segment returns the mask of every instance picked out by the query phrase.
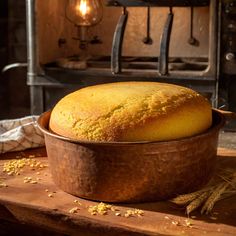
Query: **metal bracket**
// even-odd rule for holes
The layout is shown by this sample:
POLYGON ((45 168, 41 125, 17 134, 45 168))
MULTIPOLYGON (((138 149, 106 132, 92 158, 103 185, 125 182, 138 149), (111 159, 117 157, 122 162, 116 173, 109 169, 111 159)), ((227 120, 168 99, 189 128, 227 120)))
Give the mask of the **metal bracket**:
POLYGON ((168 15, 164 28, 163 33, 161 37, 160 49, 159 64, 159 73, 162 75, 167 75, 168 73, 168 63, 169 51, 170 37, 172 29, 173 17, 174 16, 172 12, 172 10, 170 10, 170 12, 168 15))
POLYGON ((124 33, 125 30, 128 17, 128 13, 126 9, 125 7, 122 14, 120 17, 117 25, 115 31, 113 39, 111 55, 111 70, 113 74, 117 74, 117 73, 121 72, 121 60, 122 48, 124 33))

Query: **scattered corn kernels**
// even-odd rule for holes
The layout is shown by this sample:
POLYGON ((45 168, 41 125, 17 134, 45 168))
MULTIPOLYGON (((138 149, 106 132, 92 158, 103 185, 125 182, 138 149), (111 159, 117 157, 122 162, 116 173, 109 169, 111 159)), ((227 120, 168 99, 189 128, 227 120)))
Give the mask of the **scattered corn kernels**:
MULTIPOLYGON (((36 184, 39 182, 37 180, 33 180, 32 177, 24 177, 24 181, 22 182, 27 183, 36 184)), ((38 179, 38 178, 37 177, 37 179, 38 179)))
POLYGON ((32 180, 32 177, 24 177, 24 180, 32 180))
POLYGON ((33 169, 33 170, 39 168, 41 169, 48 166, 49 165, 42 164, 41 162, 34 159, 26 158, 22 158, 20 159, 12 160, 8 161, 3 164, 3 172, 5 172, 9 175, 19 175, 20 173, 25 167, 29 167, 33 169))
POLYGON ((100 202, 102 203, 100 203, 97 205, 93 206, 89 206, 88 211, 90 213, 93 215, 99 214, 100 215, 106 215, 109 210, 111 210, 112 205, 107 204, 100 202))
POLYGON ((138 209, 130 209, 126 211, 125 216, 125 217, 136 216, 140 217, 143 216, 144 212, 142 210, 138 209))

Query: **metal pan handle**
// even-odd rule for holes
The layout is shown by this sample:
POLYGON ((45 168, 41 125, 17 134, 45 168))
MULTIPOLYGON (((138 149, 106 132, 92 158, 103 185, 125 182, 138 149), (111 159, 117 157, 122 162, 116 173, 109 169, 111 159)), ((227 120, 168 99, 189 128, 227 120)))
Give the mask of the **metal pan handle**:
POLYGON ((220 109, 213 109, 220 113, 227 119, 229 120, 236 119, 236 112, 222 110, 220 109))

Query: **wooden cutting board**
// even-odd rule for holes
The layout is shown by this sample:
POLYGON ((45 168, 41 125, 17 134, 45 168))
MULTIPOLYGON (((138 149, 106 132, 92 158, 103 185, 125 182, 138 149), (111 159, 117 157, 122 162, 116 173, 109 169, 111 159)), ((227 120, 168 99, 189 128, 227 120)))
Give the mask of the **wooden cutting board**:
MULTIPOLYGON (((160 202, 136 204, 125 204, 115 205, 116 211, 108 211, 106 215, 92 215, 88 211, 89 207, 99 204, 98 202, 90 201, 73 196, 62 191, 55 186, 51 177, 49 167, 35 168, 24 168, 20 175, 8 175, 2 171, 5 163, 13 159, 25 157, 30 157, 44 165, 48 165, 45 148, 33 149, 24 152, 10 153, 4 154, 0 156, 0 181, 8 186, 0 188, 0 218, 7 220, 13 218, 25 223, 34 225, 71 235, 174 235, 236 235, 236 196, 218 202, 210 216, 201 216, 198 212, 194 212, 189 220, 185 214, 185 211, 166 201, 160 202), (124 217, 128 210, 132 210, 136 208, 143 210, 143 216, 136 216, 124 217), (38 183, 25 183, 26 177, 38 183), (73 213, 68 212, 74 207, 78 207, 77 212, 73 213), (187 226, 186 221, 191 223, 191 227, 187 226)), ((228 166, 236 168, 236 150, 222 149, 218 149, 218 160, 224 166, 228 166)))

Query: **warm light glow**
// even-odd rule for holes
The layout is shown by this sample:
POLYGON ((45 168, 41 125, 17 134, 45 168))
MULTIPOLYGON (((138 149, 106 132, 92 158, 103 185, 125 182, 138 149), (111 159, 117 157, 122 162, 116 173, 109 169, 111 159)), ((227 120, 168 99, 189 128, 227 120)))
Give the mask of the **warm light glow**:
POLYGON ((79 5, 76 6, 76 10, 80 15, 81 13, 82 17, 85 17, 88 13, 90 9, 88 5, 87 0, 81 0, 79 5))
POLYGON ((68 2, 66 8, 66 16, 68 20, 74 23, 78 26, 90 26, 98 24, 101 21, 103 13, 102 3, 101 0, 67 0, 68 2))

